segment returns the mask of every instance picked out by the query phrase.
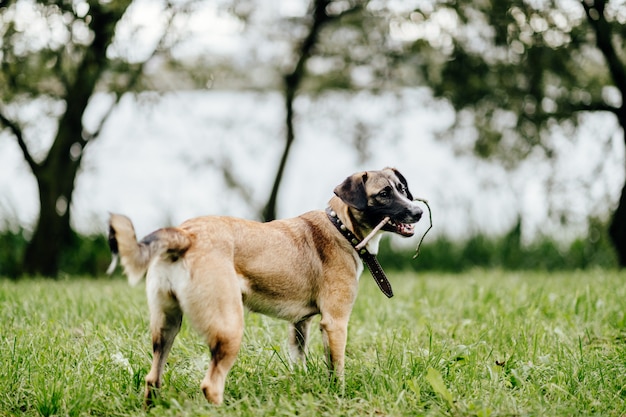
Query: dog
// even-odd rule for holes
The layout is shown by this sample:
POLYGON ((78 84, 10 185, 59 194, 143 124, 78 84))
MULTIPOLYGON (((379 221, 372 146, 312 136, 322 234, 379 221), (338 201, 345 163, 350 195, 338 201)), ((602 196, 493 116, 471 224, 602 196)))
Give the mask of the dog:
POLYGON ((343 380, 348 321, 357 295, 358 281, 364 268, 354 243, 364 238, 385 217, 391 218, 361 252, 377 254, 381 232, 386 231, 409 237, 414 234, 414 225, 422 215, 422 210, 413 200, 405 177, 393 167, 377 171, 360 172, 349 177, 335 188, 327 210, 310 211, 297 217, 264 223, 224 216, 197 217, 186 221, 179 226, 159 229, 138 242, 130 218, 117 214, 111 214, 109 224, 109 243, 114 256, 113 269, 118 256, 131 285, 137 284, 145 274, 153 349, 152 368, 146 377, 145 405, 150 407, 161 384, 166 360, 185 314, 210 348, 211 362, 200 386, 209 403, 222 404, 226 378, 234 363, 242 341, 245 307, 252 311, 283 319, 290 323, 290 355, 294 361, 304 363, 311 321, 314 316, 321 314, 320 326, 324 348, 332 378, 343 380), (351 232, 352 243, 345 237, 351 232))

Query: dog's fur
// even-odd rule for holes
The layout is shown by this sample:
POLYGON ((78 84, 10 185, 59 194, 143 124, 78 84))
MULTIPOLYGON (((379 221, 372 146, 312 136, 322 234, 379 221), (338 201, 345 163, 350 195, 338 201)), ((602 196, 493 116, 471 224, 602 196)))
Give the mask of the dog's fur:
MULTIPOLYGON (((114 255, 118 253, 130 282, 136 285, 147 271, 147 291, 153 347, 153 363, 146 380, 145 403, 150 406, 155 390, 160 387, 166 359, 181 325, 183 313, 187 314, 193 326, 204 338, 211 351, 212 360, 200 387, 208 401, 217 404, 222 402, 226 376, 235 361, 242 340, 244 315, 244 306, 254 311, 290 321, 290 348, 293 359, 303 362, 312 317, 321 313, 320 329, 332 376, 343 378, 348 321, 357 294, 358 280, 363 268, 357 252, 331 222, 324 211, 311 211, 295 218, 262 223, 229 217, 210 216, 191 219, 176 227, 159 229, 138 242, 131 222, 126 216, 111 214, 109 242, 114 255)), ((418 221, 423 211, 412 200, 405 178, 394 168, 353 174, 337 187, 329 205, 346 227, 362 240, 386 215, 392 220, 382 229, 408 236, 413 234, 412 224, 418 221)), ((368 251, 375 254, 378 250, 379 234, 367 244, 368 251)))

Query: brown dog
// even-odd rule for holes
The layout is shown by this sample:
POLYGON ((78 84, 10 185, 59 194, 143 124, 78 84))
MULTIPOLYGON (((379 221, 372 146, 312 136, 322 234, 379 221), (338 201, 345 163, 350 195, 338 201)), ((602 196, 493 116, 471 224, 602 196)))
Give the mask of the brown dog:
MULTIPOLYGON (((321 313, 320 327, 331 373, 342 379, 343 374, 348 321, 357 294, 358 282, 363 266, 354 245, 365 236, 385 217, 392 219, 382 229, 405 236, 413 236, 413 224, 420 219, 422 211, 414 202, 404 177, 395 169, 387 168, 380 171, 368 171, 352 175, 335 189, 327 211, 311 211, 295 218, 262 223, 235 218, 214 216, 194 218, 176 227, 159 229, 138 242, 131 221, 125 216, 111 214, 109 244, 114 255, 118 255, 131 284, 139 282, 147 270, 147 290, 153 346, 153 361, 151 370, 146 378, 146 405, 150 404, 155 390, 161 386, 163 372, 168 354, 181 325, 183 313, 187 314, 193 326, 204 338, 210 348, 212 360, 200 387, 208 401, 218 404, 222 403, 226 376, 235 361, 242 340, 244 306, 253 311, 284 319, 291 323, 290 348, 293 359, 303 361, 312 317, 321 313)), ((370 253, 377 254, 379 234, 365 246, 370 253)))

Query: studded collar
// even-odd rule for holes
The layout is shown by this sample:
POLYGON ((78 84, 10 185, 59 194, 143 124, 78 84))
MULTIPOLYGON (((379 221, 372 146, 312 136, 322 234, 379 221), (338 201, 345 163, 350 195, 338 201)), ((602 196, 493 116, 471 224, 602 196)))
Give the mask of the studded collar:
MULTIPOLYGON (((381 291, 389 298, 393 297, 393 291, 390 283, 376 257, 364 248, 357 251, 358 255, 366 265, 381 291)), ((348 241, 356 250, 355 246, 359 244, 359 240, 353 232, 349 230, 345 224, 340 220, 335 211, 334 212, 329 206, 326 210, 326 213, 329 219, 337 229, 348 241)))

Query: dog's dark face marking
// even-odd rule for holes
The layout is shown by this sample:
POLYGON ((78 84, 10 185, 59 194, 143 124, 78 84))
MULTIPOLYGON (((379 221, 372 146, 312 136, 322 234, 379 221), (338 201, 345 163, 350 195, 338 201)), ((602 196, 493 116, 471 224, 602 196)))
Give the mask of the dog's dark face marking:
POLYGON ((384 230, 406 236, 412 236, 414 232, 412 224, 416 223, 422 216, 422 209, 414 202, 406 180, 400 172, 392 168, 386 168, 381 171, 366 172, 355 174, 336 187, 334 193, 352 208, 355 215, 362 222, 372 228, 380 222, 384 217, 390 217, 391 221, 384 226, 384 230))

